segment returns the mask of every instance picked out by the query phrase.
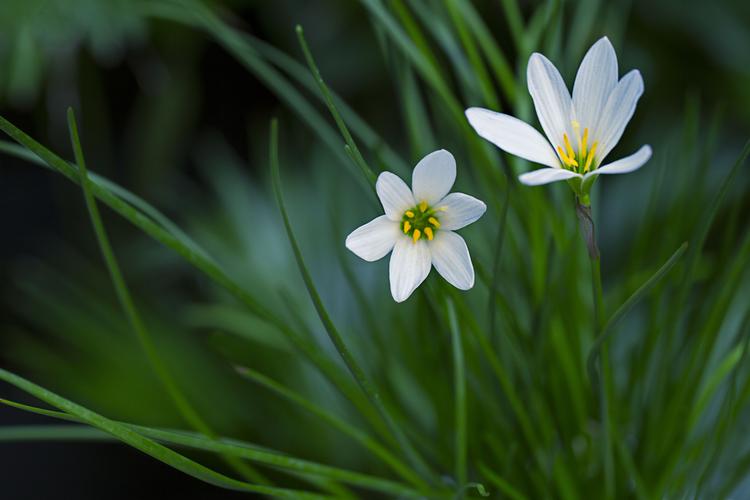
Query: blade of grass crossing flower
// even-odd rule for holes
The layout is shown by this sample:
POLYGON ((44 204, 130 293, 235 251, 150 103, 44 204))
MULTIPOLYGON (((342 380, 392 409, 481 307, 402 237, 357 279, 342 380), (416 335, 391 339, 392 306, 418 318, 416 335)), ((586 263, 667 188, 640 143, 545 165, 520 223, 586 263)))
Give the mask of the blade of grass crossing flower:
POLYGON ((446 302, 449 327, 452 342, 454 371, 455 417, 455 472, 459 487, 463 487, 467 482, 467 458, 468 454, 467 443, 467 417, 466 384, 466 372, 462 341, 455 310, 452 300, 448 298, 446 302))
MULTIPOLYGON (((68 107, 67 117, 70 135, 76 161, 80 174, 80 181, 91 222, 120 304, 154 372, 175 406, 188 425, 208 436, 214 437, 214 433, 184 395, 158 352, 151 336, 139 314, 121 271, 105 229, 92 191, 73 109, 68 107)), ((227 463, 246 478, 261 483, 267 483, 267 480, 251 467, 231 457, 224 457, 227 463)))
POLYGON ((240 375, 262 386, 320 418, 341 432, 359 443, 381 459, 395 472, 424 492, 429 492, 430 488, 426 483, 398 458, 374 440, 364 432, 350 424, 323 408, 268 377, 256 371, 246 367, 238 367, 237 370, 240 375))
MULTIPOLYGON (((292 474, 316 475, 316 477, 339 481, 377 491, 409 497, 419 496, 420 493, 393 481, 296 458, 273 450, 237 440, 221 438, 208 438, 199 434, 182 431, 165 430, 115 421, 110 422, 136 433, 163 443, 191 448, 231 456, 256 462, 292 474)), ((82 426, 40 426, 21 426, 24 432, 6 433, 6 440, 19 440, 26 435, 29 439, 41 439, 45 435, 55 440, 56 436, 54 429, 63 429, 56 439, 75 438, 77 434, 84 438, 95 439, 97 435, 103 440, 119 440, 117 435, 94 428, 82 426), (40 429, 36 435, 34 429, 40 429)), ((73 412, 66 413, 69 409, 61 407, 65 412, 44 409, 7 400, 0 398, 0 403, 26 411, 59 419, 92 425, 90 421, 73 412)), ((29 392, 40 399, 56 406, 58 406, 36 393, 29 392)), ((4 439, 0 426, 0 442, 4 439)))
POLYGON ((354 378, 387 425, 398 442, 404 454, 414 468, 425 478, 433 477, 428 467, 409 442, 404 434, 390 416, 376 389, 372 384, 349 350, 330 317, 319 295, 305 263, 300 249, 296 241, 286 210, 281 189, 278 156, 278 133, 277 123, 274 119, 271 124, 270 145, 270 152, 273 188, 282 217, 285 229, 299 269, 308 292, 318 315, 331 341, 342 359, 354 378))
POLYGON ((324 81, 317 65, 314 59, 304 36, 303 28, 297 24, 296 31, 299 42, 313 77, 317 83, 324 100, 346 143, 351 150, 353 158, 356 163, 370 184, 374 187, 376 179, 376 175, 365 160, 357 146, 346 124, 340 114, 334 102, 333 97, 328 87, 324 81))
POLYGON ((119 440, 164 463, 180 471, 210 484, 228 489, 260 493, 279 498, 292 498, 319 499, 328 497, 312 493, 247 483, 230 478, 212 470, 160 444, 117 422, 111 420, 68 400, 10 372, 0 368, 0 379, 67 413, 83 422, 112 435, 119 440))

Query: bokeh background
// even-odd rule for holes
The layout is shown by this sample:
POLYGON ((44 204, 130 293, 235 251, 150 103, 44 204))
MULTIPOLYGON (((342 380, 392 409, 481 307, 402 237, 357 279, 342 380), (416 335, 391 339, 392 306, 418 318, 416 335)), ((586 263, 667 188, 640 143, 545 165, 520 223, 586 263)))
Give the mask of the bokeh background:
MULTIPOLYGON (((164 211, 225 264, 233 276, 253 289, 267 289, 269 305, 298 304, 299 321, 314 321, 275 210, 268 183, 268 126, 271 116, 280 118, 285 185, 308 259, 334 313, 345 322, 357 320, 331 244, 365 220, 354 176, 341 173, 340 160, 272 91, 204 33, 169 21, 146 18, 127 0, 4 0, 0 5, 0 113, 61 156, 72 159, 65 116, 67 106, 75 107, 89 168, 127 187, 164 211)), ((155 426, 179 427, 182 422, 154 379, 118 307, 77 186, 43 168, 3 155, 0 163, 0 364, 109 416, 155 426)), ((610 35, 617 49, 621 74, 634 67, 643 72, 646 90, 619 152, 629 152, 642 143, 672 148, 662 138, 680 133, 685 114, 697 115, 695 137, 708 135, 712 119, 723 123, 711 160, 723 168, 732 162, 750 127, 750 3, 740 0, 623 0, 612 2, 564 2, 561 7, 572 13, 582 5, 590 11, 591 34, 582 39, 567 31, 560 43, 580 46, 570 58, 556 60, 569 84, 585 48, 600 35, 610 35)), ((258 389, 237 377, 226 357, 252 360, 267 373, 285 374, 293 350, 172 254, 105 209, 104 218, 129 283, 162 351, 196 405, 222 433, 250 438, 315 458, 319 446, 335 446, 339 437, 322 430, 312 436, 278 399, 257 397, 258 389)), ((303 62, 294 27, 301 24, 327 83, 394 148, 413 161, 425 152, 411 150, 397 86, 382 49, 382 35, 359 2, 327 0, 236 1, 213 2, 234 25, 303 62)), ((5 498, 50 498, 64 491, 69 498, 138 498, 156 490, 184 498, 232 498, 240 495, 216 490, 118 444, 4 443, 0 445, 0 480, 5 498)), ((605 266, 614 267, 634 219, 629 217, 650 193, 652 161, 637 178, 611 180, 603 194, 612 224, 602 229, 602 246, 612 256, 605 266)), ((473 1, 498 43, 512 54, 512 41, 499 1, 473 1)), ((390 307, 381 267, 360 270, 373 286, 366 292, 373 302, 390 307)), ((1 407, 0 425, 46 421, 1 407)), ((733 196, 748 214, 747 175, 742 176, 733 196)), ((316 386, 318 376, 295 365, 301 386, 316 386)), ((680 163, 666 168, 666 182, 691 182, 680 178, 680 163)), ((719 169, 699 181, 716 186, 724 171, 719 169)), ((539 3, 520 1, 523 16, 529 16, 539 3)), ((1 394, 25 398, 3 385, 1 394)), ((525 67, 525 61, 510 60, 512 67, 525 67)), ((340 462, 355 467, 343 451, 340 462)))

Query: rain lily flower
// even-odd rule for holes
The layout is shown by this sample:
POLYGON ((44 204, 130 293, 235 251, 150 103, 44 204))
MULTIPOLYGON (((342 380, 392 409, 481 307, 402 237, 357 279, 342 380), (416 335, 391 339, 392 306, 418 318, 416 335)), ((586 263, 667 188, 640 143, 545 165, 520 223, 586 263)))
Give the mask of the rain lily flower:
POLYGON ((579 67, 574 84, 572 98, 558 70, 545 56, 535 53, 530 56, 527 71, 528 85, 540 123, 547 139, 530 125, 512 116, 480 108, 466 109, 466 117, 479 135, 507 152, 547 167, 523 174, 518 179, 526 185, 539 185, 567 179, 581 199, 587 200, 591 184, 599 174, 615 174, 632 172, 648 161, 652 153, 650 146, 643 146, 634 154, 602 166, 602 162, 618 142, 635 110, 636 104, 643 91, 643 81, 639 70, 632 70, 618 81, 618 66, 615 51, 608 38, 603 37, 590 48, 579 67))
POLYGON ((473 267, 467 246, 463 238, 454 232, 474 222, 484 214, 486 206, 482 201, 462 193, 449 193, 456 179, 456 164, 453 155, 443 149, 425 156, 415 167, 412 176, 412 189, 399 177, 389 172, 380 173, 376 183, 376 190, 385 214, 356 229, 346 239, 346 247, 365 261, 377 261, 392 251, 389 269, 391 294, 396 302, 404 302, 426 278, 432 266, 450 283, 463 291, 473 287, 475 278, 473 267))

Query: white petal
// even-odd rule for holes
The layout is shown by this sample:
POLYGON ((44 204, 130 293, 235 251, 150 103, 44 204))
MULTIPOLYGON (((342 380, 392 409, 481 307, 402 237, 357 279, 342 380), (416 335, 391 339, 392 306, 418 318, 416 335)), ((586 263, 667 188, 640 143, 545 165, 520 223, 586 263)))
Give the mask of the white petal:
POLYGON ((403 235, 396 240, 390 260, 389 272, 391 292, 395 302, 404 302, 425 279, 429 273, 431 265, 431 253, 426 241, 422 239, 416 242, 407 236, 403 235))
POLYGON ((613 149, 620 139, 626 126, 634 114, 637 102, 644 89, 643 78, 638 70, 633 70, 624 76, 619 82, 609 97, 596 130, 596 139, 599 143, 597 159, 600 163, 608 153, 613 149))
POLYGON ((567 133, 571 138, 570 129, 572 102, 569 92, 560 74, 553 64, 545 57, 537 52, 530 56, 527 71, 527 76, 529 91, 533 99, 537 115, 544 131, 553 146, 563 145, 563 134, 567 133))
POLYGON ((578 70, 573 90, 573 105, 576 117, 580 124, 582 134, 583 128, 588 128, 590 133, 597 129, 597 125, 610 95, 618 83, 618 67, 616 55, 613 47, 607 37, 602 37, 587 52, 578 70))
POLYGON ((581 175, 572 171, 559 168, 545 168, 526 173, 519 176, 519 181, 524 184, 531 186, 540 185, 572 178, 577 177, 582 177, 581 175))
POLYGON ((437 205, 438 211, 436 215, 440 223, 440 230, 456 230, 466 226, 472 223, 481 217, 486 212, 486 205, 481 201, 473 197, 463 193, 451 193, 440 201, 437 205))
POLYGON ((640 148, 637 152, 633 154, 598 168, 586 174, 585 178, 600 174, 617 174, 628 173, 637 170, 651 158, 652 154, 652 150, 650 146, 646 145, 640 148))
POLYGON ((462 237, 451 231, 446 231, 440 230, 435 236, 434 240, 429 242, 430 250, 432 254, 432 263, 441 276, 454 286, 462 290, 467 290, 473 287, 475 278, 474 271, 467 245, 462 237))
POLYGON ((346 241, 346 247, 362 259, 372 262, 384 257, 387 253, 391 251, 400 233, 400 224, 383 215, 360 227, 347 236, 346 241))
POLYGON ((479 135, 509 153, 533 162, 552 167, 560 166, 557 155, 543 135, 530 125, 514 117, 482 108, 468 108, 465 113, 469 122, 479 135))
POLYGON ((413 171, 412 180, 412 188, 415 200, 418 202, 425 201, 431 206, 448 194, 455 181, 456 175, 456 163, 452 154, 445 150, 438 150, 427 155, 417 164, 413 171))
POLYGON ((400 221, 405 211, 416 205, 412 192, 403 180, 391 172, 382 172, 378 177, 376 184, 376 191, 386 214, 388 218, 394 221, 400 221))

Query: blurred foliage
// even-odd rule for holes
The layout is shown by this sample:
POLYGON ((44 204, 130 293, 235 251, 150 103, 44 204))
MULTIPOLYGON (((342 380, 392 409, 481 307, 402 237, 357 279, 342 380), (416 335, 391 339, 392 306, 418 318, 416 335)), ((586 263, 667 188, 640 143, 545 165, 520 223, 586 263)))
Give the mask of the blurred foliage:
MULTIPOLYGON (((684 259, 616 326, 609 346, 614 374, 609 384, 616 496, 722 498, 746 494, 750 443, 746 437, 750 375, 743 342, 748 333, 749 200, 747 167, 738 171, 712 218, 711 207, 750 127, 750 5, 744 1, 638 0, 559 2, 380 0, 307 2, 77 1, 7 0, 0 5, 0 77, 4 107, 22 116, 23 128, 62 157, 71 159, 63 113, 68 104, 80 108, 83 145, 91 170, 111 178, 171 216, 275 321, 264 319, 225 288, 106 209, 102 214, 141 315, 181 390, 215 432, 321 462, 390 478, 394 472, 324 420, 235 373, 243 365, 274 379, 400 453, 381 421, 349 400, 353 387, 308 298, 268 185, 268 120, 280 117, 283 189, 296 237, 325 304, 351 350, 382 393, 387 408, 450 493, 468 485, 456 483, 453 355, 444 298, 454 301, 467 365, 470 480, 482 483, 495 498, 600 498, 606 473, 601 450, 606 441, 597 392, 588 379, 586 360, 593 343, 590 271, 567 186, 528 188, 514 184, 514 176, 532 166, 502 155, 475 136, 459 113, 471 105, 492 106, 528 119, 534 115, 524 83, 529 53, 542 50, 559 66, 569 85, 585 49, 599 36, 608 34, 617 48, 621 74, 634 67, 642 71, 647 89, 614 157, 649 142, 657 154, 638 174, 600 180, 594 197, 609 316, 687 240, 691 245, 684 259), (293 30, 300 22, 325 79, 368 164, 406 176, 415 160, 441 146, 458 157, 458 189, 488 201, 488 215, 464 232, 479 274, 476 288, 465 295, 446 289, 434 275, 408 303, 396 307, 387 291, 387 260, 367 266, 344 250, 345 235, 377 212, 377 202, 349 157, 306 66, 293 30), (278 325, 288 325, 331 365, 328 377, 278 325), (490 293, 494 279, 500 283, 494 301, 490 293), (700 234, 711 223, 704 248, 700 234)), ((1 362, 38 383, 111 418, 154 427, 188 428, 147 362, 114 296, 76 185, 40 169, 27 196, 10 195, 1 207, 9 226, 24 212, 33 247, 9 234, 10 255, 2 270, 1 362)), ((33 166, 3 157, 3 194, 33 166)), ((308 485, 271 467, 263 471, 280 486, 308 485)))

